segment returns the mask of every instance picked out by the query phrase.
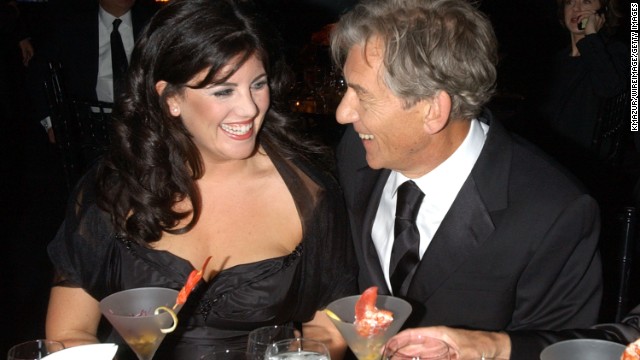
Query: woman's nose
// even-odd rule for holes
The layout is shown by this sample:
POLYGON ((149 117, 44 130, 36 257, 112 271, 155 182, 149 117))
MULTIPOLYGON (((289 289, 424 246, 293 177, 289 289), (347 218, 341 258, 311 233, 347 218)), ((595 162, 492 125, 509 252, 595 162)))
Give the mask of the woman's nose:
POLYGON ((241 96, 241 100, 238 108, 239 108, 238 112, 243 116, 247 117, 247 118, 256 116, 259 110, 257 102, 252 93, 249 91, 241 96))

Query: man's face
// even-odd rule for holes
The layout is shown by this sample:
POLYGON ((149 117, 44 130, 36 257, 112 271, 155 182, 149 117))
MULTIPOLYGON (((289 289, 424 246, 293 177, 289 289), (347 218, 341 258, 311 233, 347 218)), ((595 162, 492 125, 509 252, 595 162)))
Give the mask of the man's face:
POLYGON ((424 101, 407 108, 404 100, 393 94, 384 82, 381 75, 383 63, 382 54, 383 49, 381 41, 372 38, 364 48, 358 45, 350 49, 344 67, 344 75, 348 88, 336 111, 336 116, 339 123, 344 124, 352 123, 360 137, 366 150, 366 158, 369 166, 375 169, 386 168, 409 174, 419 166, 420 157, 424 155, 431 141, 424 129, 424 101))

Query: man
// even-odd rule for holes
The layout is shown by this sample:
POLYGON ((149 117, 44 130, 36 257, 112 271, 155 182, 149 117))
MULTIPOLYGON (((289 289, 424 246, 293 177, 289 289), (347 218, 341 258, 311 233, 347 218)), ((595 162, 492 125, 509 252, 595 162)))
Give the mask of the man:
POLYGON ((42 85, 47 73, 47 61, 53 61, 62 64, 64 85, 67 97, 88 100, 98 100, 110 103, 114 101, 112 58, 111 47, 111 35, 114 19, 122 20, 117 30, 121 37, 125 53, 128 60, 133 49, 135 38, 145 25, 151 14, 135 4, 135 0, 99 0, 95 5, 75 12, 70 9, 64 9, 64 13, 60 14, 52 31, 51 38, 44 42, 44 56, 39 59, 38 68, 31 74, 30 83, 31 100, 33 104, 33 116, 40 121, 49 135, 49 140, 54 141, 49 114, 49 107, 46 94, 42 85))
MULTIPOLYGON (((598 253, 599 215, 598 204, 557 165, 531 145, 509 133, 482 108, 491 97, 496 79, 497 43, 489 20, 465 0, 371 0, 360 3, 341 18, 332 35, 332 52, 335 62, 342 68, 348 88, 336 112, 338 122, 350 125, 337 150, 339 176, 346 198, 360 268, 359 281, 361 289, 377 285, 380 293, 404 297, 414 308, 404 327, 442 325, 492 331, 579 328, 596 323, 602 291, 600 258, 598 253), (406 211, 404 203, 416 198, 417 207, 406 211), (397 208, 410 214, 394 219, 397 208), (408 223, 408 230, 395 232, 408 223)), ((512 359, 527 358, 526 345, 514 337, 510 345, 512 359)))
MULTIPOLYGON (((66 0, 58 3, 51 1, 50 6, 54 26, 42 45, 27 73, 27 83, 30 117, 41 124, 47 133, 49 143, 54 144, 56 141, 52 125, 49 95, 43 85, 45 81, 51 78, 50 62, 61 65, 61 71, 58 71, 66 104, 71 99, 86 101, 110 103, 114 102, 114 90, 122 91, 128 60, 133 49, 135 39, 151 16, 152 10, 140 5, 136 5, 135 0, 108 0, 73 2, 66 0), (111 39, 117 39, 113 45, 111 39), (114 26, 117 18, 118 26, 114 26)), ((57 145, 68 188, 71 188, 88 167, 102 154, 108 138, 103 132, 105 122, 111 114, 99 113, 100 108, 93 108, 88 111, 83 110, 82 125, 94 129, 90 132, 80 132, 75 122, 69 122, 67 127, 60 126, 64 131, 58 134, 68 137, 70 141, 61 138, 57 145)), ((63 119, 57 119, 61 124, 63 119)))

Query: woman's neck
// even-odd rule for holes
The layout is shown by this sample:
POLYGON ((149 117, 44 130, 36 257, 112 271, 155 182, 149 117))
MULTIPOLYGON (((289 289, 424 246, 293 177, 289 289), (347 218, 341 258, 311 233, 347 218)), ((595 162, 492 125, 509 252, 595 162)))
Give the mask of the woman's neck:
POLYGON ((571 37, 571 52, 570 56, 575 57, 580 56, 579 50, 577 46, 577 42, 583 39, 586 36, 583 34, 573 34, 572 32, 571 37))

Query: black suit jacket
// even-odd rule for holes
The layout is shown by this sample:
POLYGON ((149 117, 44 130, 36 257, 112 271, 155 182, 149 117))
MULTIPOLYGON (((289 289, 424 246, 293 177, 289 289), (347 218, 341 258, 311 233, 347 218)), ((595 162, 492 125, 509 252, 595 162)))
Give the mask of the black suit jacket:
MULTIPOLYGON (((510 134, 487 113, 481 120, 491 125, 482 152, 424 255, 408 290, 407 300, 413 305, 413 312, 404 327, 441 325, 494 331, 528 329, 560 329, 586 327, 596 322, 602 293, 601 266, 598 250, 599 210, 595 200, 584 192, 578 184, 557 165, 523 140, 510 134)), ((362 143, 350 126, 337 150, 339 177, 345 193, 360 270, 359 283, 361 290, 376 284, 381 293, 389 293, 378 257, 371 239, 371 229, 385 182, 390 174, 390 170, 374 170, 368 167, 362 143)), ((513 343, 515 355, 521 345, 513 343)))
MULTIPOLYGON (((60 63, 62 67, 62 74, 64 89, 68 97, 87 100, 97 100, 96 89, 98 69, 99 46, 98 23, 98 12, 99 8, 97 2, 93 6, 78 12, 66 12, 56 16, 55 26, 39 53, 28 80, 33 116, 38 121, 49 115, 49 105, 43 83, 47 77, 48 71, 47 63, 51 61, 60 63)), ((134 38, 135 40, 152 15, 152 10, 144 8, 136 4, 131 10, 134 38)))

